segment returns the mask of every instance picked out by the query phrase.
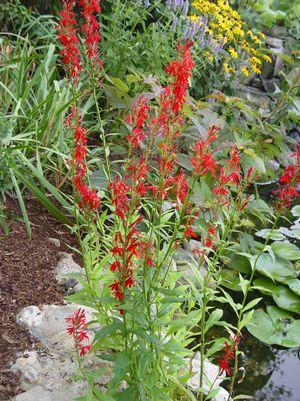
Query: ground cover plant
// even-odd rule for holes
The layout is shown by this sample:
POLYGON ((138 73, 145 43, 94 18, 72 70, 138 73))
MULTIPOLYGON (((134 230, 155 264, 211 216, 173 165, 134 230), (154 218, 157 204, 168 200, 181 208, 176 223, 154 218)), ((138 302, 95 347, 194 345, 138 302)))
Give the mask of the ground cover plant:
MULTIPOLYGON (((240 13, 228 1, 116 1, 80 0, 61 2, 57 23, 55 16, 46 16, 49 23, 45 37, 21 37, 25 22, 20 22, 20 37, 15 39, 5 34, 0 44, 3 55, 0 68, 2 99, 0 135, 1 190, 4 198, 14 190, 20 203, 29 236, 32 229, 26 211, 25 195, 27 190, 78 237, 86 275, 80 291, 68 297, 68 301, 92 308, 94 320, 88 323, 83 307, 68 318, 68 332, 74 339, 79 371, 77 380, 86 380, 89 385, 85 400, 215 400, 226 387, 226 399, 247 399, 247 395, 238 395, 237 386, 245 374, 241 346, 246 330, 263 342, 288 347, 300 347, 299 215, 300 147, 296 125, 299 121, 299 68, 289 59, 290 70, 269 94, 271 106, 266 112, 237 93, 246 80, 256 80, 275 56, 265 43, 265 35, 253 27, 248 26, 240 13), (86 370, 83 360, 90 353, 113 364, 113 374, 104 392, 96 382, 106 372, 86 370), (273 169, 267 166, 289 146, 289 156, 282 168, 273 169), (260 185, 271 179, 271 200, 263 199, 259 192, 260 185), (219 367, 218 378, 212 382, 206 370, 208 360, 219 367), (195 357, 199 358, 197 373, 192 369, 195 357), (188 257, 181 258, 182 250, 188 250, 188 257), (220 331, 216 337, 212 333, 217 326, 220 331), (230 309, 230 320, 225 312, 230 309)), ((7 235, 5 209, 0 208, 0 223, 7 235)), ((31 16, 25 23, 28 34, 32 28, 31 16)))

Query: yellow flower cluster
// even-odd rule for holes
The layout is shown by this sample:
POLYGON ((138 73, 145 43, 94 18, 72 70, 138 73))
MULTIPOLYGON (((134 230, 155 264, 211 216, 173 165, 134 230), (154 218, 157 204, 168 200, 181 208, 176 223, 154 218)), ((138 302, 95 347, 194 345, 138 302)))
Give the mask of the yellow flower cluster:
POLYGON ((194 22, 198 20, 200 16, 208 15, 208 22, 206 32, 209 36, 210 34, 214 40, 224 40, 225 46, 228 56, 224 63, 224 70, 228 73, 236 73, 235 65, 230 65, 232 60, 236 60, 245 54, 247 59, 246 65, 241 65, 240 70, 246 77, 250 75, 251 70, 257 74, 261 73, 263 60, 267 62, 271 62, 271 58, 262 51, 261 46, 264 35, 263 33, 254 34, 251 30, 245 30, 245 23, 238 12, 232 8, 227 0, 194 0, 192 3, 195 13, 189 17, 194 22))

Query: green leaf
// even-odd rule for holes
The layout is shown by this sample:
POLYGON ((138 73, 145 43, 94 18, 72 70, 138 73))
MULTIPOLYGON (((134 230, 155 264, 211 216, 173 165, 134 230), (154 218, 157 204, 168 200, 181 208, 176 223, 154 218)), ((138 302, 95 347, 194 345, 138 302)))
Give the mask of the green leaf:
POLYGON ((258 156, 257 155, 253 149, 246 149, 242 155, 241 158, 241 163, 244 171, 248 171, 248 169, 252 167, 257 170, 262 174, 266 174, 266 169, 264 161, 258 156))
POLYGON ((219 309, 215 309, 209 316, 205 324, 205 333, 218 322, 219 322, 223 315, 223 310, 219 309))
POLYGON ((220 273, 220 276, 222 279, 221 285, 231 290, 236 291, 240 291, 242 290, 238 272, 234 270, 230 269, 223 268, 220 273))
POLYGON ((130 360, 130 356, 127 351, 123 351, 118 353, 115 361, 114 380, 118 380, 117 381, 122 379, 128 367, 131 362, 130 360))
POLYGON ((267 313, 261 309, 254 312, 251 322, 246 325, 247 329, 253 336, 266 343, 288 347, 300 347, 300 338, 299 334, 300 330, 300 320, 296 320, 286 312, 274 306, 267 306, 267 313))
POLYGON ((193 167, 188 156, 189 155, 183 154, 178 154, 177 156, 178 164, 186 169, 186 170, 191 171, 193 170, 193 167))
POLYGON ((95 339, 97 340, 101 340, 106 337, 110 335, 113 335, 117 333, 117 331, 120 331, 122 335, 124 329, 122 328, 124 327, 121 321, 115 321, 115 322, 109 325, 102 328, 95 333, 95 339))
POLYGON ((231 268, 237 271, 242 273, 247 274, 251 271, 251 266, 248 258, 245 256, 238 254, 233 254, 230 258, 228 262, 225 263, 231 268))
POLYGON ((296 294, 299 296, 300 296, 300 280, 298 279, 294 279, 296 280, 292 280, 288 282, 288 285, 291 290, 296 294))
POLYGON ((238 329, 240 332, 243 328, 244 327, 251 322, 252 319, 254 314, 254 310, 251 310, 251 311, 245 314, 243 318, 238 327, 238 329))
POLYGON ((273 295, 273 298, 276 304, 281 308, 285 310, 300 314, 300 297, 293 292, 288 288, 284 286, 279 286, 277 290, 276 294, 273 295))
POLYGON ((270 295, 274 294, 277 290, 278 288, 278 284, 267 278, 263 277, 264 278, 259 278, 253 281, 254 286, 253 289, 256 289, 263 293, 263 294, 270 295))
POLYGON ((262 274, 272 279, 273 280, 278 281, 282 283, 287 283, 291 279, 296 278, 297 274, 293 267, 292 263, 285 259, 283 259, 277 256, 274 261, 269 254, 263 253, 257 260, 256 265, 256 269, 262 274))
POLYGON ((278 230, 264 229, 256 232, 256 236, 266 239, 267 238, 278 241, 285 239, 285 236, 278 230))
POLYGON ((117 88, 126 93, 130 92, 129 91, 129 88, 126 83, 121 80, 122 79, 116 78, 111 78, 111 80, 116 88, 117 88))
POLYGON ((54 203, 38 188, 31 178, 27 177, 17 169, 14 169, 14 173, 15 175, 22 183, 35 197, 48 211, 49 213, 59 221, 65 224, 72 226, 74 224, 73 223, 66 215, 62 213, 58 207, 56 207, 54 203))
POLYGON ((253 300, 248 303, 243 309, 243 313, 249 310, 249 309, 253 309, 262 299, 263 298, 257 298, 253 300))
POLYGON ((300 205, 295 205, 297 206, 294 206, 291 210, 292 215, 296 217, 300 217, 300 205))
POLYGON ((12 171, 11 173, 11 177, 13 184, 14 185, 18 200, 22 213, 26 229, 28 236, 31 240, 31 236, 32 236, 30 223, 27 212, 26 208, 21 191, 20 190, 18 183, 12 171))
POLYGON ((287 242, 276 242, 271 245, 271 247, 275 254, 285 259, 294 260, 299 260, 300 258, 300 251, 298 247, 294 244, 287 242))

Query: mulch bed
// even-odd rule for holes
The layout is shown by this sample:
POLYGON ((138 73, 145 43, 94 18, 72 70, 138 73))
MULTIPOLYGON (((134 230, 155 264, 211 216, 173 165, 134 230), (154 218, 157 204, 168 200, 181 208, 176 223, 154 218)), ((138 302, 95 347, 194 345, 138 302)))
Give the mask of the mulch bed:
MULTIPOLYGON (((67 228, 63 226, 54 219, 34 200, 28 200, 26 206, 29 214, 32 230, 32 241, 28 238, 24 224, 18 217, 22 216, 17 203, 14 199, 7 199, 6 214, 9 218, 8 223, 10 231, 8 237, 3 236, 0 228, 0 362, 0 401, 7 401, 20 392, 19 379, 9 371, 9 364, 15 360, 16 353, 37 347, 36 341, 23 329, 16 322, 16 315, 24 306, 63 303, 64 292, 57 284, 53 269, 58 261, 57 252, 62 251, 72 252, 67 245, 76 246, 76 239, 68 233, 67 228), (58 238, 61 244, 59 249, 48 238, 58 238)), ((79 262, 78 256, 73 258, 79 262)))

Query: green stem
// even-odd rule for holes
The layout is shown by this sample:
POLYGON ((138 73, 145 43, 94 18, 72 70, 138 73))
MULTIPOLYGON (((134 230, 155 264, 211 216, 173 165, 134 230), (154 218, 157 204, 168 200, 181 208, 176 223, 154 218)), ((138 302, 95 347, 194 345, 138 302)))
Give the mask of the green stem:
POLYGON ((101 115, 97 98, 96 91, 96 87, 94 87, 93 92, 94 103, 95 103, 98 121, 101 134, 101 137, 103 145, 104 151, 105 165, 105 169, 106 175, 109 181, 110 184, 111 180, 111 176, 109 160, 109 149, 106 141, 106 137, 102 122, 101 115))

